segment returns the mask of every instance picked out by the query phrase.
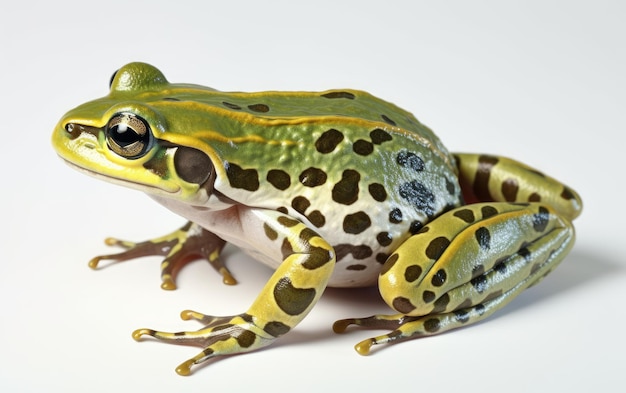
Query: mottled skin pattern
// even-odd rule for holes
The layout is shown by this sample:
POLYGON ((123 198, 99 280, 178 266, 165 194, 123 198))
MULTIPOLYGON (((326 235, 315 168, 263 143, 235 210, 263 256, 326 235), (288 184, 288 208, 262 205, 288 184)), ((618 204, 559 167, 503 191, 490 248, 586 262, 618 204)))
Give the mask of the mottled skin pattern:
POLYGON ((54 132, 53 143, 62 159, 81 170, 144 191, 166 207, 188 219, 189 223, 168 235, 140 243, 109 239, 106 244, 122 246, 125 252, 92 258, 89 265, 95 269, 101 260, 121 261, 147 255, 162 255, 162 288, 175 289, 175 273, 191 258, 203 257, 222 275, 226 284, 237 283, 218 255, 229 241, 276 270, 247 312, 227 317, 215 317, 187 310, 180 316, 205 324, 199 331, 170 333, 141 328, 132 334, 135 339, 148 335, 165 341, 198 345, 204 350, 178 367, 178 374, 188 375, 192 366, 213 357, 259 349, 294 328, 311 310, 327 286, 351 287, 378 284, 382 297, 398 314, 337 321, 332 328, 339 333, 352 324, 392 331, 357 344, 357 352, 367 354, 372 345, 438 333, 482 320, 554 269, 574 244, 572 221, 583 207, 576 192, 526 165, 502 157, 449 153, 433 132, 404 110, 362 91, 226 93, 195 85, 169 83, 158 69, 142 63, 130 63, 112 77, 110 95, 81 105, 64 116, 54 132))

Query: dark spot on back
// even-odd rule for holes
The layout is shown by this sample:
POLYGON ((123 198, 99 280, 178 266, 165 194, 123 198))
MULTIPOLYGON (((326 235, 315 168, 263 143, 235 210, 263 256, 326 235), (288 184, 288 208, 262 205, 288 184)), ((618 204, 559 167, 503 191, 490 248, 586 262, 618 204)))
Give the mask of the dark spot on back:
POLYGON ((329 129, 323 133, 315 142, 315 146, 318 152, 325 154, 331 153, 344 139, 344 135, 339 131, 335 129, 329 129))
POLYGON ((322 97, 330 99, 344 98, 347 99, 354 99, 355 95, 349 92, 341 91, 333 91, 321 95, 322 97))
POLYGON ((353 151, 357 154, 364 156, 366 156, 372 153, 373 151, 373 145, 371 142, 362 139, 356 140, 353 145, 353 151))
POLYGON ((396 122, 391 119, 387 116, 383 114, 381 117, 385 122, 393 126, 396 126, 396 122))
POLYGON ((305 186, 310 187, 316 187, 322 185, 326 182, 327 177, 326 173, 322 170, 318 168, 310 167, 302 172, 299 177, 300 182, 305 186))
POLYGON ((392 223, 396 224, 402 222, 403 217, 402 213, 399 208, 395 208, 391 210, 389 214, 389 221, 392 223))
POLYGON ((467 223, 470 223, 474 222, 475 218, 473 211, 469 209, 460 209, 462 210, 455 211, 453 214, 454 216, 459 218, 467 223))
POLYGON ((348 169, 343 171, 341 180, 335 184, 332 190, 332 198, 335 202, 346 205, 349 205, 357 201, 359 192, 359 187, 360 173, 354 170, 348 169))
POLYGON ((343 228, 344 232, 352 234, 358 234, 364 231, 371 226, 371 221, 369 217, 365 212, 360 211, 353 214, 346 215, 343 221, 343 228))
POLYGON ((435 195, 424 185, 416 180, 402 184, 399 188, 399 195, 417 209, 424 212, 427 216, 432 216, 435 211, 435 195))
POLYGON ((392 136, 386 131, 379 128, 377 128, 370 132, 370 137, 373 144, 379 145, 387 141, 391 141, 392 140, 392 136))
POLYGON ((414 153, 405 151, 400 151, 402 152, 398 153, 396 161, 400 166, 411 169, 415 171, 423 171, 425 168, 425 164, 423 160, 418 156, 414 153))
POLYGON ((226 107, 230 109, 237 110, 241 110, 242 108, 238 105, 227 102, 222 102, 222 104, 226 107))
POLYGON ((441 236, 432 240, 426 248, 425 253, 428 258, 436 260, 440 257, 450 244, 450 242, 446 237, 441 236))
POLYGON ((233 163, 226 163, 225 167, 226 171, 231 187, 235 188, 244 189, 248 191, 254 191, 258 190, 259 186, 259 182, 258 173, 256 169, 243 169, 239 166, 233 163))
POLYGON ((252 111, 260 113, 266 113, 270 110, 269 106, 268 106, 264 104, 251 104, 253 105, 248 105, 248 109, 249 109, 252 111))
POLYGON ((285 190, 290 186, 291 182, 290 175, 282 170, 274 169, 267 172, 267 181, 279 190, 285 190))
POLYGON ((384 201, 387 197, 387 193, 383 185, 378 183, 373 183, 368 186, 368 190, 373 199, 379 202, 380 202, 384 201))

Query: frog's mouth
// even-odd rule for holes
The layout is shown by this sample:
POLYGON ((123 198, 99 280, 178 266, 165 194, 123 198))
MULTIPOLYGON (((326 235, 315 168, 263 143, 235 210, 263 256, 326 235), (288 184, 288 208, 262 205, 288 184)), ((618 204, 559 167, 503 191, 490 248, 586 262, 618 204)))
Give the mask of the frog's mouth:
POLYGON ((142 183, 136 182, 123 178, 101 173, 79 165, 60 156, 62 158, 63 162, 75 170, 94 178, 106 181, 110 183, 152 194, 156 194, 171 197, 181 192, 181 187, 174 184, 170 184, 171 186, 166 188, 155 184, 142 183))

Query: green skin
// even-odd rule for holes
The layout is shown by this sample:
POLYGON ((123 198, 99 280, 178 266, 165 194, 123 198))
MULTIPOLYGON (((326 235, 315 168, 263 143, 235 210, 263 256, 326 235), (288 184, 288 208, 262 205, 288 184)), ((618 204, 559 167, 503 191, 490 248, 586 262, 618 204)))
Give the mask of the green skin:
POLYGON ((53 135, 53 146, 67 163, 89 174, 146 192, 161 204, 189 220, 185 226, 165 236, 139 243, 107 238, 107 243, 125 248, 124 252, 93 258, 89 265, 95 269, 101 260, 121 261, 147 255, 162 255, 162 288, 175 289, 175 273, 189 258, 204 257, 221 273, 227 285, 237 282, 218 257, 226 241, 234 244, 276 270, 248 311, 229 317, 215 317, 184 310, 182 318, 199 320, 206 326, 198 331, 170 333, 141 328, 132 334, 135 339, 148 335, 166 341, 200 346, 204 350, 178 367, 178 374, 189 375, 192 366, 215 356, 249 351, 263 347, 294 328, 308 313, 327 286, 354 287, 378 284, 382 297, 398 313, 337 321, 332 328, 339 333, 351 324, 387 329, 392 332, 356 344, 357 352, 367 354, 371 345, 435 334, 482 320, 549 273, 564 257, 575 242, 572 220, 580 214, 582 203, 575 191, 531 168, 507 158, 473 154, 450 154, 433 132, 406 111, 362 91, 231 93, 194 85, 169 83, 160 71, 144 63, 130 63, 112 77, 110 94, 69 111, 59 123, 53 135))

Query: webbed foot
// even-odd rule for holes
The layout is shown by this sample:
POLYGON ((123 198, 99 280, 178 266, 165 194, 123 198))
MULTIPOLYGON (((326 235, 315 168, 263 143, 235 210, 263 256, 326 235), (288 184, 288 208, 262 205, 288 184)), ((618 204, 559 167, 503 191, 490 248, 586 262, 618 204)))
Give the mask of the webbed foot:
POLYGON ((137 243, 113 238, 104 239, 107 245, 123 247, 125 251, 119 253, 97 256, 89 261, 89 267, 96 270, 102 260, 110 260, 116 263, 140 257, 157 255, 165 257, 161 264, 161 276, 162 282, 161 287, 166 290, 176 290, 175 275, 187 262, 197 258, 204 258, 222 275, 224 283, 228 285, 237 284, 236 280, 222 262, 219 256, 225 244, 224 240, 194 223, 189 222, 181 228, 171 233, 161 237, 137 243))
POLYGON ((132 334, 133 339, 140 341, 143 336, 150 336, 162 341, 174 344, 197 346, 203 348, 201 352, 177 366, 175 370, 179 375, 186 376, 191 374, 191 368, 208 360, 218 356, 247 352, 269 345, 276 337, 272 334, 273 332, 269 323, 262 329, 255 324, 255 318, 247 314, 225 317, 208 316, 188 309, 180 313, 183 320, 197 320, 206 326, 196 331, 188 331, 171 333, 158 331, 150 329, 137 329, 132 334))

